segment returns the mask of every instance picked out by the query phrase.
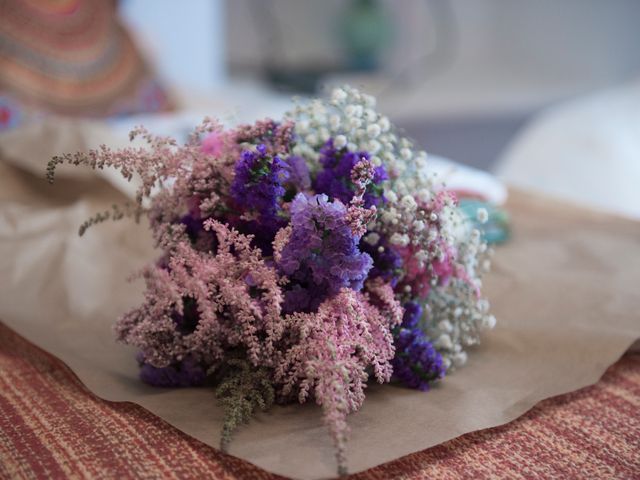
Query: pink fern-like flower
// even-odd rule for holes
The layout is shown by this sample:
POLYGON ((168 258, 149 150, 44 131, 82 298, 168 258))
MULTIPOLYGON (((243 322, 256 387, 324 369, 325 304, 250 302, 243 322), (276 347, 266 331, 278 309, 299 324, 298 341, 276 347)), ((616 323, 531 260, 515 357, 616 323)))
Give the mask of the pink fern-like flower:
POLYGON ((336 446, 336 455, 341 472, 346 470, 345 448, 349 430, 346 421, 347 415, 359 409, 364 401, 364 391, 369 374, 368 369, 372 370, 374 377, 381 383, 389 381, 392 371, 390 363, 394 355, 393 340, 390 329, 401 321, 402 310, 394 297, 391 287, 376 283, 371 294, 356 292, 347 288, 342 289, 339 294, 323 302, 316 313, 297 313, 288 317, 288 328, 297 333, 299 340, 286 351, 282 362, 275 371, 275 381, 282 385, 280 394, 284 399, 295 395, 300 402, 305 402, 311 395, 323 409, 324 418, 336 446), (383 305, 382 309, 375 306, 374 301, 383 305))
POLYGON ((264 263, 259 252, 250 245, 251 239, 214 220, 207 220, 205 228, 214 231, 217 237, 217 253, 196 251, 188 242, 179 242, 168 259, 166 268, 155 266, 149 267, 143 272, 147 287, 145 302, 122 317, 116 327, 118 338, 125 343, 136 346, 142 351, 145 361, 157 367, 163 367, 190 354, 209 368, 217 366, 227 351, 236 348, 245 349, 248 357, 254 365, 269 366, 273 364, 275 343, 282 335, 284 323, 280 310, 282 297, 275 270, 264 263), (183 301, 186 297, 196 302, 198 318, 194 330, 185 332, 177 328, 173 315, 183 315, 183 301))

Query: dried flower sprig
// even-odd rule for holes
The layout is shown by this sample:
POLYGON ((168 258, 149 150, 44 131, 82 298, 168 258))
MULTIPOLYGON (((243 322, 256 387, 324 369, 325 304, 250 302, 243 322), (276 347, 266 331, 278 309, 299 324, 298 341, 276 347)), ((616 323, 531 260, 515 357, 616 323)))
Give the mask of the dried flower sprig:
POLYGON ((222 451, 227 451, 234 432, 240 426, 248 422, 257 410, 267 411, 275 401, 275 390, 273 386, 270 371, 265 368, 254 368, 248 361, 240 359, 231 359, 226 362, 224 377, 216 387, 216 395, 224 409, 224 421, 221 436, 220 446, 222 451))

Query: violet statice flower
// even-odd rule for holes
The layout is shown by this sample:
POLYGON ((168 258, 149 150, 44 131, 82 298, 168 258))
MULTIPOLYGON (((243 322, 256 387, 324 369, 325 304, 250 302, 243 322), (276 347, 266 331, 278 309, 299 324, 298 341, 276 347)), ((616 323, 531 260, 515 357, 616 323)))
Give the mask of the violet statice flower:
MULTIPOLYGON (((320 162, 323 168, 317 175, 313 184, 315 192, 326 194, 341 201, 346 204, 350 202, 356 191, 356 187, 351 180, 351 174, 353 167, 363 159, 369 160, 370 155, 366 152, 350 152, 346 148, 338 149, 334 147, 333 139, 329 139, 320 150, 320 162)), ((389 178, 384 166, 380 165, 374 169, 374 176, 363 197, 365 209, 373 205, 378 206, 385 201, 381 184, 389 178)))
POLYGON ((321 302, 321 299, 327 297, 326 286, 322 289, 314 289, 309 285, 302 286, 301 283, 305 283, 299 281, 284 291, 284 299, 283 310, 285 313, 306 312, 315 311, 321 302))
POLYGON ((349 288, 357 291, 361 289, 373 262, 369 255, 360 251, 358 247, 360 237, 354 234, 347 220, 347 209, 343 203, 338 200, 331 202, 325 194, 308 197, 299 192, 290 205, 291 221, 291 231, 287 242, 279 253, 277 262, 280 270, 291 279, 289 294, 285 296, 284 310, 289 312, 298 311, 313 311, 325 298, 337 294, 342 288, 349 288))
MULTIPOLYGON (((408 328, 400 327, 394 338, 394 343, 396 351, 395 356, 392 362, 394 376, 408 387, 424 391, 429 390, 432 383, 445 376, 446 370, 441 355, 435 349, 433 345, 418 327, 408 328)), ((406 315, 402 323, 412 324, 414 312, 410 312, 408 319, 406 315)))
POLYGON ((395 248, 383 237, 377 234, 374 235, 380 237, 373 243, 366 235, 360 242, 360 249, 370 255, 373 260, 373 266, 369 274, 369 278, 381 278, 395 288, 403 272, 402 267, 403 263, 402 258, 395 248))
POLYGON ((413 329, 417 328, 421 318, 423 314, 423 308, 419 302, 413 301, 408 301, 403 304, 404 312, 401 327, 408 329, 413 329))
POLYGON ((311 180, 308 166, 304 158, 299 156, 289 156, 285 163, 285 169, 288 173, 287 186, 290 186, 294 188, 296 193, 309 190, 311 186, 311 180))
POLYGON ((272 255, 271 244, 276 232, 285 225, 285 221, 281 215, 281 207, 279 203, 285 192, 284 184, 288 177, 288 166, 277 156, 269 155, 265 146, 261 144, 256 147, 256 151, 248 150, 244 151, 236 165, 234 181, 231 186, 231 194, 236 206, 245 212, 252 214, 255 218, 241 221, 235 226, 242 233, 254 236, 254 244, 260 248, 265 255, 272 255))
POLYGON ((256 147, 256 151, 248 150, 243 151, 240 160, 236 163, 234 180, 231 189, 231 195, 238 206, 248 211, 254 211, 264 217, 275 217, 278 209, 278 199, 284 195, 285 190, 282 184, 287 176, 284 162, 277 156, 269 156, 265 147, 262 143, 256 147))
POLYGON ((204 384, 206 377, 206 372, 202 365, 197 362, 191 357, 187 357, 180 362, 175 363, 168 366, 159 368, 145 362, 143 356, 139 353, 137 357, 140 367, 139 375, 141 380, 146 383, 156 387, 185 387, 200 386, 204 384))

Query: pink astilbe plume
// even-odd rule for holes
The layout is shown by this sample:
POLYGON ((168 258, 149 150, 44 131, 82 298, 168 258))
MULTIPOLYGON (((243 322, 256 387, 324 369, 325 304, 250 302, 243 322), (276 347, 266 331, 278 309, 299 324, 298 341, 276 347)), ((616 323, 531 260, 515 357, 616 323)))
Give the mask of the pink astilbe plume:
POLYGON ((56 166, 63 163, 88 166, 94 169, 103 169, 107 167, 112 167, 118 170, 126 180, 131 180, 136 173, 141 179, 141 185, 137 192, 137 199, 141 202, 143 197, 148 197, 156 184, 169 178, 184 176, 185 159, 189 158, 192 153, 201 153, 200 135, 220 129, 219 125, 207 117, 201 125, 197 127, 187 143, 178 149, 176 140, 170 137, 156 136, 151 134, 141 125, 130 132, 130 141, 140 137, 146 142, 146 147, 132 147, 114 150, 104 145, 85 153, 65 154, 55 157, 49 162, 47 170, 47 177, 49 181, 53 181, 56 166))
POLYGON ((154 136, 141 126, 131 131, 130 140, 141 138, 146 145, 113 150, 105 145, 86 151, 52 157, 47 166, 47 179, 53 183, 56 167, 61 164, 83 165, 98 170, 114 167, 128 182, 136 177, 139 181, 135 196, 135 203, 97 214, 82 225, 81 234, 91 225, 110 219, 117 219, 131 215, 137 220, 150 209, 144 200, 151 199, 154 188, 162 188, 159 194, 153 197, 150 216, 153 232, 158 245, 165 247, 168 238, 174 238, 175 234, 167 231, 167 225, 185 208, 184 200, 196 195, 205 206, 216 205, 228 191, 229 184, 233 177, 233 167, 238 150, 236 145, 222 133, 222 126, 206 117, 200 126, 196 127, 185 144, 179 145, 172 137, 154 136), (217 134, 222 139, 215 157, 203 150, 202 136, 217 134))
POLYGON ((254 144, 259 143, 264 144, 269 155, 276 155, 288 152, 293 139, 294 123, 290 121, 286 121, 281 123, 269 118, 257 121, 253 124, 246 124, 238 126, 234 132, 234 140, 238 145, 247 142, 254 144))
POLYGON ((217 251, 215 255, 197 251, 188 243, 180 242, 168 259, 166 268, 156 266, 148 267, 144 272, 147 288, 144 303, 126 314, 119 321, 116 328, 119 340, 140 348, 145 361, 157 367, 167 366, 189 354, 208 368, 215 367, 222 361, 226 352, 237 347, 246 350, 247 357, 254 365, 269 366, 273 364, 275 343, 281 336, 285 324, 279 309, 282 299, 276 272, 264 263, 259 251, 250 246, 250 238, 239 233, 216 221, 208 220, 205 225, 217 236, 217 251), (177 327, 174 317, 183 314, 183 301, 186 297, 196 302, 198 320, 193 331, 184 331, 177 327))
POLYGON ((356 292, 347 288, 342 289, 339 294, 323 302, 316 313, 297 313, 288 317, 290 331, 297 333, 298 339, 285 354, 282 362, 275 371, 275 381, 283 385, 279 393, 284 397, 296 396, 302 404, 311 396, 323 408, 324 418, 336 446, 336 455, 340 472, 346 472, 345 448, 349 430, 346 421, 347 415, 359 409, 363 403, 369 367, 380 384, 389 381, 392 371, 390 362, 394 355, 393 340, 390 329, 401 321, 402 310, 394 297, 390 287, 375 285, 374 300, 368 294, 356 292), (373 305, 372 300, 381 302, 384 306, 382 310, 373 305))

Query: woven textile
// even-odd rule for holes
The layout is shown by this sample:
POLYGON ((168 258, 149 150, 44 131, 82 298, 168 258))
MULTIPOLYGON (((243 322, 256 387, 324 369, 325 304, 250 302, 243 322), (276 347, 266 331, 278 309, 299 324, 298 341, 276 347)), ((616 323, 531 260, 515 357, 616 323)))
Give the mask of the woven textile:
POLYGON ((115 0, 0 0, 0 130, 16 126, 24 115, 31 117, 48 112, 68 115, 98 117, 167 110, 171 105, 166 93, 145 62, 133 40, 118 17, 115 0))
MULTIPOLYGON (((243 461, 221 453, 183 434, 142 408, 130 403, 114 403, 101 400, 89 393, 63 364, 0 324, 0 478, 87 478, 160 478, 273 479, 278 478, 243 461)), ((504 426, 468 434, 441 445, 352 476, 353 480, 404 478, 454 479, 461 478, 616 478, 625 479, 640 478, 640 355, 627 355, 610 368, 598 384, 569 394, 546 400, 519 419, 504 426)))

